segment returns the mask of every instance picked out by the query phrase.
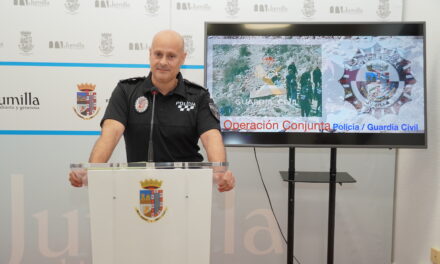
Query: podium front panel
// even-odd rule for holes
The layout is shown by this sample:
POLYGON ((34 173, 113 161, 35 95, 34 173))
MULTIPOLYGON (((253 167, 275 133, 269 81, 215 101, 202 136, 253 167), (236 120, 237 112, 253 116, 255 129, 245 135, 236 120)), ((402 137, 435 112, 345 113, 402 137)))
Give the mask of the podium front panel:
POLYGON ((212 169, 118 169, 116 170, 89 170, 88 176, 91 222, 93 264, 128 263, 153 263, 164 264, 179 263, 204 264, 209 263, 210 249, 210 237, 212 186, 212 169))

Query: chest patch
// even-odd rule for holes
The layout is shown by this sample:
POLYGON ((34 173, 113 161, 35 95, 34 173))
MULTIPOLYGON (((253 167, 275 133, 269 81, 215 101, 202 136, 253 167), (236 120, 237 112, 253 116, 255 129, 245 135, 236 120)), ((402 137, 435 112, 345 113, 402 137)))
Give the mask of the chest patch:
POLYGON ((196 106, 196 103, 194 102, 188 102, 178 101, 177 100, 176 105, 180 112, 181 111, 189 111, 193 110, 196 106))
POLYGON ((146 111, 149 105, 149 101, 148 100, 145 96, 142 96, 138 98, 137 99, 135 102, 135 106, 134 104, 135 109, 138 113, 142 113, 146 111))

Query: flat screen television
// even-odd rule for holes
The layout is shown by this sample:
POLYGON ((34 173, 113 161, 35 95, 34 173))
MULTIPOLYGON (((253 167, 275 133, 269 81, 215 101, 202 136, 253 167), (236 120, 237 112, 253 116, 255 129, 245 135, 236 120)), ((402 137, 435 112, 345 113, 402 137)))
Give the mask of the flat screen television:
POLYGON ((427 148, 425 49, 425 22, 359 23, 209 23, 205 25, 205 84, 219 110, 224 143, 228 146, 248 146, 337 147, 427 148))

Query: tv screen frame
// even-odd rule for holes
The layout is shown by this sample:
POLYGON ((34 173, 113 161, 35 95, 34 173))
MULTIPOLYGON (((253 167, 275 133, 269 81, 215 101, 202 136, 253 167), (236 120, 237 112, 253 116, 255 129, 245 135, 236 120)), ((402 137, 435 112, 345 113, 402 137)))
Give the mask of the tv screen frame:
POLYGON ((209 65, 208 61, 213 59, 208 59, 209 38, 223 36, 227 38, 239 36, 249 37, 270 36, 318 37, 359 36, 416 36, 423 39, 423 106, 424 117, 423 132, 413 132, 398 133, 394 132, 384 133, 371 132, 367 133, 359 132, 334 132, 330 129, 322 132, 249 132, 244 129, 225 129, 222 123, 222 129, 223 141, 226 146, 237 147, 309 147, 366 148, 427 148, 427 118, 426 55, 426 22, 377 22, 343 23, 265 23, 246 22, 234 23, 205 22, 205 85, 211 92, 214 102, 218 103, 213 95, 212 85, 208 79, 209 65))

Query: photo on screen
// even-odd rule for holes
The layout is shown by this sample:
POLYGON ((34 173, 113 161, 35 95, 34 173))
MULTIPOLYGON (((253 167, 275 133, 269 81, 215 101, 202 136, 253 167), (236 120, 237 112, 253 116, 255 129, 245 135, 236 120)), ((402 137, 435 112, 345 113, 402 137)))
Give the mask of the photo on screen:
MULTIPOLYGON (((358 140, 360 135, 367 135, 363 140, 365 144, 387 145, 385 138, 371 137, 368 134, 395 134, 398 138, 402 133, 404 138, 413 135, 418 139, 426 134, 425 97, 425 61, 424 32, 412 32, 408 34, 399 29, 406 24, 392 25, 390 32, 376 24, 368 28, 368 24, 355 25, 355 31, 352 24, 345 24, 337 30, 331 30, 341 25, 326 25, 326 29, 319 28, 320 24, 302 25, 306 29, 298 31, 298 25, 288 24, 285 30, 247 30, 244 25, 229 24, 231 30, 226 34, 217 33, 210 35, 208 30, 206 38, 206 85, 219 109, 222 132, 229 138, 233 132, 234 137, 252 141, 261 135, 285 134, 321 134, 324 140, 337 137, 323 134, 350 134, 358 140), (290 26, 296 26, 295 31, 290 26)), ((278 135, 274 137, 275 142, 296 142, 290 136, 284 136, 282 141, 278 135)), ((362 144, 356 140, 353 145, 362 144)), ((339 138, 333 143, 340 144, 339 138)), ((421 141, 415 145, 425 145, 421 141)))

